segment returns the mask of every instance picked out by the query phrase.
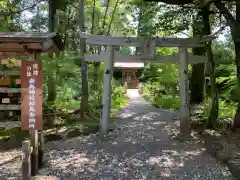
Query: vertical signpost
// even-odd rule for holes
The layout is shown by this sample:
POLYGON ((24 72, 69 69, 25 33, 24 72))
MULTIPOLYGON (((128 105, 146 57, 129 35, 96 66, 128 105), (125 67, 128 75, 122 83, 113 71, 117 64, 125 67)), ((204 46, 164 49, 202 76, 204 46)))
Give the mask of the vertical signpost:
POLYGON ((42 91, 43 75, 41 61, 37 60, 33 60, 35 61, 24 61, 22 62, 21 71, 21 77, 22 81, 21 88, 22 97, 21 110, 21 119, 22 129, 25 130, 42 130, 42 91))
POLYGON ((38 169, 42 167, 43 153, 43 135, 42 131, 43 127, 42 106, 42 96, 43 71, 40 59, 40 53, 45 52, 58 52, 64 50, 64 45, 59 34, 54 32, 53 33, 35 32, 0 32, 0 42, 1 46, 0 51, 0 63, 10 67, 21 67, 20 72, 14 69, 11 71, 5 70, 0 72, 0 84, 2 84, 0 88, 1 99, 0 110, 3 111, 17 111, 21 110, 21 122, 17 121, 9 121, 0 122, 0 128, 13 127, 22 127, 23 130, 27 130, 30 134, 31 142, 27 140, 23 142, 22 177, 24 179, 30 179, 30 176, 34 176, 37 175, 38 169), (31 57, 30 61, 26 60, 31 57), (18 78, 20 73, 21 79, 18 78), (11 57, 11 61, 7 59, 11 57), (20 60, 25 59, 24 62, 20 60), (11 76, 17 76, 17 78, 11 76), (21 92, 21 98, 19 97, 21 92))
POLYGON ((21 74, 20 72, 22 82, 21 87, 22 100, 21 103, 21 121, 22 129, 30 131, 31 137, 31 145, 33 148, 31 156, 31 173, 34 177, 37 174, 39 165, 38 142, 38 130, 42 130, 42 95, 43 73, 41 61, 34 58, 33 61, 22 61, 21 70, 21 74))

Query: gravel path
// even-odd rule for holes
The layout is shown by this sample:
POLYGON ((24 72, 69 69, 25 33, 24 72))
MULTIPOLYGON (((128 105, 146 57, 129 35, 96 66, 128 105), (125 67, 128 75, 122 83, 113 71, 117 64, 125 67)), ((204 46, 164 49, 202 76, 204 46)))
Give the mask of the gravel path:
MULTIPOLYGON (((105 136, 102 140, 97 135, 93 135, 85 137, 79 137, 46 144, 46 167, 40 171, 41 175, 54 177, 60 180, 72 180, 70 179, 80 180, 148 180, 229 180, 233 179, 226 167, 219 164, 205 152, 202 142, 197 139, 184 144, 175 138, 179 123, 176 119, 177 112, 162 110, 153 107, 141 98, 136 91, 129 91, 130 101, 129 105, 118 115, 122 118, 115 121, 113 125, 118 129, 105 136)), ((17 162, 13 164, 0 165, 0 179, 18 179, 16 169, 20 168, 17 162)))

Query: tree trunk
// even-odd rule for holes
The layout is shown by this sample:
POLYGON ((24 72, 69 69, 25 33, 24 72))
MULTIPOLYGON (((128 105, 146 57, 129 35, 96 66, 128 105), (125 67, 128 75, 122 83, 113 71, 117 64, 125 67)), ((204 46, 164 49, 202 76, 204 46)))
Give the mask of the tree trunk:
MULTIPOLYGON (((192 65, 192 70, 190 86, 191 93, 190 94, 190 104, 199 104, 204 101, 205 87, 205 64, 201 64, 203 63, 199 64, 192 65)), ((202 36, 211 34, 209 33, 210 29, 208 27, 208 11, 209 7, 207 6, 206 6, 202 8, 198 14, 195 21, 193 25, 193 35, 196 36, 198 35, 202 36)), ((205 48, 199 47, 201 48, 193 48, 193 54, 196 55, 204 55, 207 53, 206 52, 205 48)))
MULTIPOLYGON (((48 88, 48 93, 47 102, 50 103, 50 104, 55 102, 57 94, 56 91, 56 82, 54 74, 54 71, 50 72, 52 73, 48 73, 48 78, 47 82, 48 88)), ((50 0, 49 3, 49 25, 48 23, 49 28, 49 32, 54 32, 55 28, 55 19, 56 9, 56 5, 57 1, 53 0, 50 0)), ((52 57, 53 57, 53 53, 49 53, 49 56, 52 57)))
POLYGON ((211 69, 210 68, 211 73, 210 71, 211 90, 211 94, 212 100, 211 110, 209 115, 207 124, 207 128, 212 129, 215 127, 218 116, 219 108, 218 94, 216 81, 215 70, 216 72, 214 57, 213 59, 213 54, 211 44, 213 43, 209 42, 207 45, 207 51, 208 61, 210 65, 211 69))
MULTIPOLYGON (((210 73, 211 91, 211 100, 212 98, 211 110, 208 119, 207 124, 207 128, 209 128, 211 129, 215 127, 217 121, 219 108, 218 99, 218 94, 216 81, 215 70, 216 72, 216 67, 212 50, 212 42, 208 42, 206 45, 206 52, 208 60, 208 62, 210 66, 210 73)), ((210 9, 210 5, 207 5, 203 8, 205 9, 201 12, 205 13, 202 15, 203 19, 204 27, 203 26, 204 32, 205 33, 210 36, 211 32, 210 15, 206 11, 210 9)), ((204 79, 205 81, 205 78, 204 79)))
MULTIPOLYGON (((88 66, 84 59, 84 55, 86 52, 86 44, 84 39, 81 39, 80 42, 80 55, 81 67, 82 85, 81 103, 81 117, 85 118, 85 114, 88 110, 89 103, 88 100, 89 100, 88 83, 87 74, 88 66)), ((84 8, 85 0, 80 0, 79 3, 80 11, 79 15, 80 15, 79 27, 81 32, 84 32, 84 8)))
MULTIPOLYGON (((235 49, 236 57, 235 59, 237 67, 237 87, 239 92, 240 90, 239 91, 240 87, 240 43, 237 39, 237 36, 236 38, 233 38, 237 40, 234 41, 235 49)), ((234 131, 238 128, 240 128, 240 97, 238 97, 238 104, 234 119, 233 127, 233 131, 234 131)), ((239 94, 238 92, 237 94, 239 94)), ((240 29, 239 30, 240 32, 240 29)))
MULTIPOLYGON (((231 13, 225 6, 221 1, 214 1, 214 5, 217 7, 221 14, 223 14, 231 30, 231 34, 235 47, 235 61, 237 68, 237 82, 238 90, 239 92, 240 82, 240 33, 239 35, 240 27, 240 3, 236 3, 236 20, 234 17, 231 13)), ((238 104, 234 119, 233 127, 232 127, 234 132, 237 128, 240 128, 240 99, 238 96, 238 104)))
MULTIPOLYGON (((237 83, 238 93, 236 94, 240 94, 239 91, 240 93, 240 33, 239 35, 240 29, 240 3, 236 3, 236 19, 232 27, 231 28, 232 37, 234 42, 235 48, 235 52, 236 56, 235 57, 235 61, 237 68, 237 83)), ((240 128, 240 97, 238 97, 238 104, 234 119, 233 126, 233 131, 234 131, 239 128, 240 128)))

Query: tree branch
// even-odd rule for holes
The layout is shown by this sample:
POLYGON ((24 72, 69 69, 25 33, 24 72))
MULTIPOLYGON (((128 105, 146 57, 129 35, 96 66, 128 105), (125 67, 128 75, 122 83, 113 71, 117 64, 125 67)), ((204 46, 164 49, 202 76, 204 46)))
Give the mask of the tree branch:
POLYGON ((94 34, 94 29, 95 15, 95 10, 96 4, 96 0, 94 0, 93 7, 92 17, 92 21, 91 34, 94 34))
POLYGON ((146 2, 161 2, 174 5, 182 5, 189 4, 194 2, 194 0, 143 0, 146 2))
POLYGON ((117 6, 119 2, 119 0, 117 0, 115 6, 114 5, 114 10, 113 10, 111 18, 108 29, 107 34, 107 36, 110 34, 112 22, 113 22, 115 13, 117 8, 117 6))
POLYGON ((218 9, 223 16, 224 16, 226 20, 228 25, 232 28, 234 25, 235 24, 235 20, 233 16, 225 6, 220 0, 215 0, 214 3, 214 4, 218 9))
POLYGON ((9 16, 15 14, 19 14, 27 10, 35 8, 39 3, 46 1, 47 0, 38 0, 37 2, 30 6, 19 10, 17 11, 4 12, 0 12, 0 16, 9 16))
POLYGON ((184 32, 180 32, 180 34, 187 35, 185 36, 190 37, 190 35, 184 32))
POLYGON ((210 41, 216 39, 221 32, 225 30, 225 28, 227 27, 223 26, 219 28, 219 30, 209 35, 203 37, 203 40, 207 41, 208 39, 210 41))
MULTIPOLYGON (((172 5, 180 5, 195 4, 199 4, 203 1, 199 0, 199 2, 195 1, 197 0, 144 0, 142 1, 149 2, 160 2, 172 5)), ((211 3, 215 1, 218 1, 216 0, 207 0, 207 3, 211 3)), ((227 2, 232 2, 235 0, 224 0, 227 2)), ((220 1, 222 0, 217 0, 220 1)))
POLYGON ((101 34, 104 34, 104 28, 106 24, 106 20, 107 14, 109 8, 110 0, 107 0, 107 5, 105 11, 103 22, 101 32, 102 30, 101 34))

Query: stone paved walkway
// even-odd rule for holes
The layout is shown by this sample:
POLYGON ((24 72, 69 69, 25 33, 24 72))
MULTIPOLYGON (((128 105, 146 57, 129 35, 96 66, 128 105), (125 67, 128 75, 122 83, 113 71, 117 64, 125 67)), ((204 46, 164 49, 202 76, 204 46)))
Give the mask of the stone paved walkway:
MULTIPOLYGON (((221 165, 213 158, 205 152, 201 141, 197 139, 187 143, 182 143, 174 137, 178 131, 178 122, 176 119, 178 113, 166 110, 161 110, 153 107, 138 95, 137 91, 132 90, 128 92, 130 99, 130 103, 123 111, 119 113, 120 118, 113 123, 118 128, 110 133, 101 141, 97 135, 93 135, 86 137, 79 137, 47 144, 46 149, 47 153, 46 158, 48 167, 41 170, 41 174, 47 176, 51 176, 61 180, 69 180, 73 179, 78 180, 229 180, 233 179, 228 170, 225 166, 221 165)), ((2 173, 10 173, 6 171, 2 173)))

